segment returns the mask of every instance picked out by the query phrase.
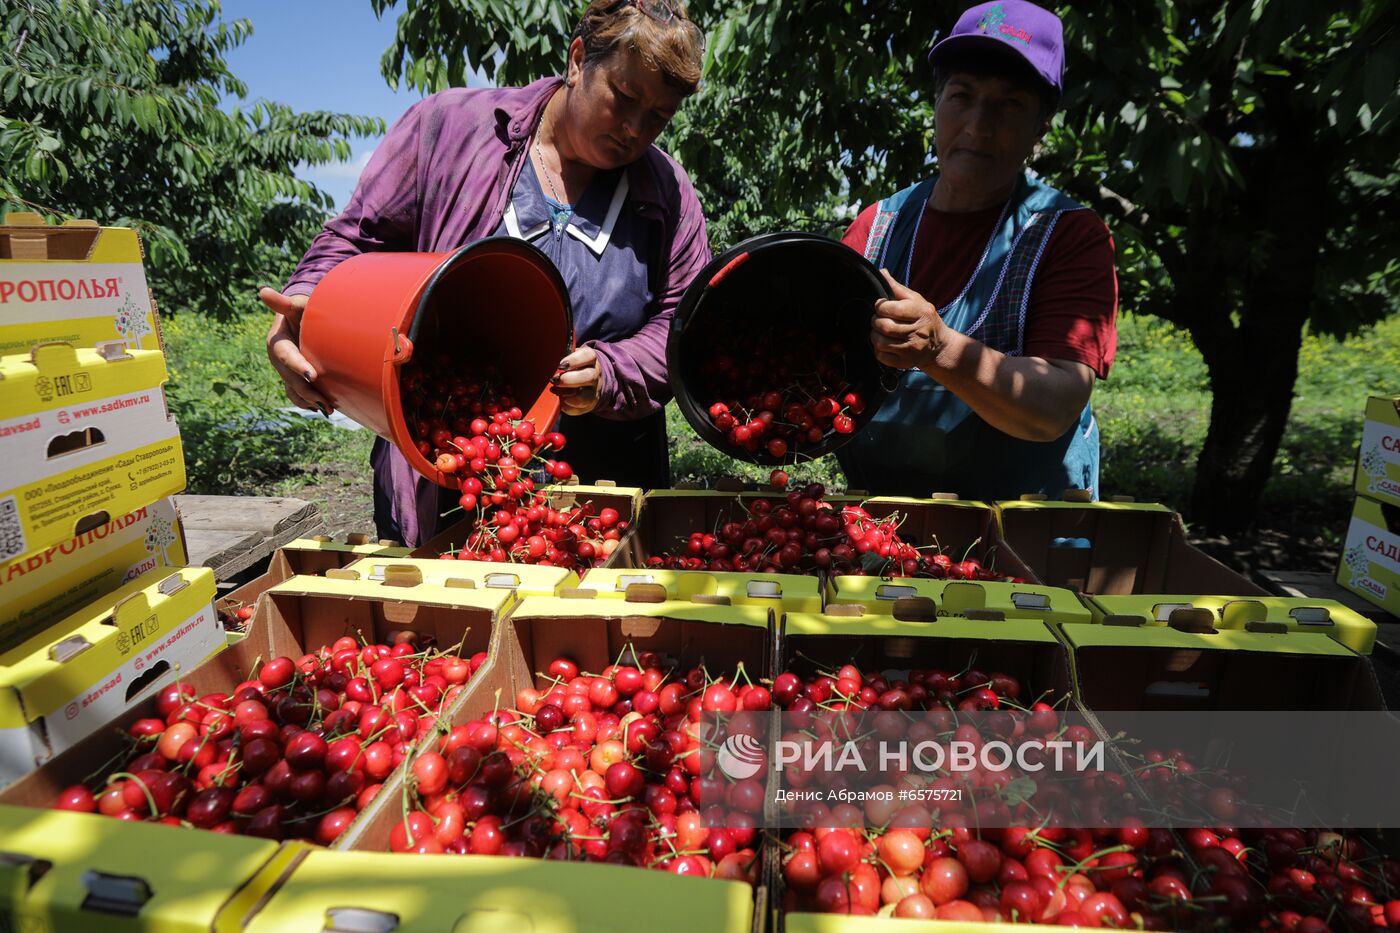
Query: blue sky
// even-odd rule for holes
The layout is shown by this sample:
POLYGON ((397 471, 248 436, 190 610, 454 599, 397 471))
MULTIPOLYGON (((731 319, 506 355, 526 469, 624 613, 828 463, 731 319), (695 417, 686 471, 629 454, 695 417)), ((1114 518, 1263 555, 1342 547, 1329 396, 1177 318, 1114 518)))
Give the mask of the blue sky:
MULTIPOLYGON (((247 85, 250 101, 262 98, 283 103, 302 111, 323 110, 379 116, 389 124, 421 96, 415 90, 392 91, 380 73, 379 57, 392 43, 395 31, 395 10, 388 11, 383 20, 377 19, 368 0, 223 0, 224 19, 251 19, 254 28, 252 38, 228 56, 230 68, 247 85)), ((358 176, 380 139, 353 139, 353 157, 348 163, 304 169, 298 174, 329 193, 340 208, 346 205, 358 176)))

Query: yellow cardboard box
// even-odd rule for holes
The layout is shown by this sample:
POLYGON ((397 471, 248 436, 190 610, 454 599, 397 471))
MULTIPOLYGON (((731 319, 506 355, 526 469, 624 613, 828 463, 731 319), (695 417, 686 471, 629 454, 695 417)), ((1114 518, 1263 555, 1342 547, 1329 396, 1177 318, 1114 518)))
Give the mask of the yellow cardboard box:
POLYGON ((510 589, 522 596, 555 596, 562 590, 577 587, 580 579, 574 571, 557 567, 472 561, 381 556, 359 558, 345 567, 344 572, 366 580, 383 582, 408 568, 417 571, 423 582, 433 585, 452 585, 467 588, 510 589))
POLYGON ((1120 616, 1118 622, 1062 625, 1058 629, 1070 651, 1078 703, 1087 711, 1334 710, 1380 710, 1386 708, 1370 661, 1327 634, 1301 629, 1228 629, 1215 626, 1208 609, 1173 610, 1165 626, 1150 624, 1136 616, 1120 616))
POLYGON ((377 541, 364 534, 349 534, 344 541, 337 541, 326 535, 296 539, 276 550, 265 573, 219 598, 215 607, 226 620, 238 609, 255 604, 258 597, 268 589, 296 575, 320 575, 332 569, 340 569, 368 555, 407 556, 409 549, 395 542, 377 541))
MULTIPOLYGON (((421 585, 409 587, 318 577, 295 577, 263 595, 245 639, 182 671, 179 679, 201 696, 207 693, 229 693, 255 672, 260 663, 277 656, 298 657, 345 635, 377 642, 386 640, 393 631, 409 628, 433 636, 445 651, 460 643, 463 657, 488 648, 494 623, 515 603, 516 595, 504 590, 483 591, 421 585)), ((107 727, 98 729, 46 764, 0 791, 0 804, 47 808, 65 786, 88 781, 99 763, 128 756, 130 743, 124 730, 135 720, 156 715, 156 691, 144 690, 107 727)), ((336 845, 348 845, 356 835, 357 820, 336 845)), ((183 845, 205 851, 206 843, 192 841, 183 845)), ((182 829, 188 837, 218 836, 182 829)), ((208 574, 212 593, 212 572, 201 569, 182 572, 208 574)), ((398 780, 401 769, 388 779, 398 780)), ((481 672, 466 683, 472 685, 481 672)))
POLYGON ((59 544, 14 558, 0 567, 0 651, 13 647, 47 626, 137 578, 158 569, 183 566, 187 559, 183 532, 173 500, 167 497, 59 544))
POLYGON ((413 571, 381 582, 346 578, 344 570, 331 570, 326 577, 295 576, 269 589, 259 600, 245 641, 238 648, 251 661, 284 655, 294 658, 346 636, 377 642, 388 641, 392 631, 408 630, 433 637, 439 650, 447 651, 460 643, 460 654, 466 658, 478 651, 489 650, 495 624, 520 598, 509 590, 483 590, 427 583, 413 571))
POLYGON ((983 620, 1031 619, 1054 623, 1090 620, 1090 611, 1072 591, 1053 587, 983 581, 976 582, 914 578, 882 578, 869 576, 835 575, 827 579, 827 609, 840 605, 860 605, 873 614, 891 614, 900 600, 927 600, 937 605, 937 616, 959 616, 983 620))
POLYGON ((120 821, 98 815, 0 805, 0 850, 0 929, 44 933, 86 933, 91 930, 174 933, 211 933, 220 914, 245 915, 308 847, 245 836, 205 833, 153 823, 120 821))
POLYGON ((813 664, 834 667, 850 662, 869 672, 932 666, 956 670, 974 664, 980 668, 1003 671, 1036 688, 1051 691, 1056 697, 1067 696, 1072 689, 1068 659, 1062 645, 1045 621, 1031 618, 986 619, 961 615, 938 615, 925 601, 901 600, 891 613, 869 613, 860 604, 830 605, 825 613, 788 613, 783 620, 781 642, 782 670, 814 670, 813 664))
POLYGON ((1029 566, 1031 581, 1093 594, 1209 593, 1239 596, 1267 595, 1263 589, 1190 544, 1181 517, 1166 505, 1125 501, 1100 502, 1019 500, 995 503, 1005 549, 1017 562, 1029 566))
POLYGON ((162 387, 167 375, 162 352, 125 349, 110 343, 92 351, 60 343, 36 346, 29 354, 0 358, 0 461, 5 464, 4 480, 0 480, 0 560, 55 545, 184 488, 186 475, 178 428, 169 413, 162 387))
POLYGON ((26 352, 37 344, 58 341, 89 348, 106 341, 121 341, 130 349, 162 349, 157 313, 150 294, 142 263, 142 249, 137 232, 129 228, 99 227, 91 222, 71 221, 61 226, 45 225, 36 214, 10 213, 0 228, 0 356, 26 352))
POLYGON ((1210 614, 1213 626, 1222 630, 1271 633, 1299 632, 1326 635, 1360 655, 1369 655, 1374 647, 1377 631, 1377 624, 1334 600, 1297 597, 1262 597, 1244 598, 1221 596, 1178 595, 1144 595, 1140 596, 1086 596, 1095 623, 1124 626, 1170 627, 1172 617, 1178 612, 1203 609, 1210 614))
POLYGON ((221 933, 278 933, 307 930, 419 933, 446 931, 531 931, 535 933, 646 933, 657 928, 657 917, 678 918, 664 927, 718 933, 747 933, 752 929, 755 890, 741 882, 688 877, 621 866, 493 856, 432 856, 315 850, 307 855, 249 919, 225 913, 218 928, 221 933))
MULTIPOLYGON (((654 601, 634 588, 621 600, 601 598, 585 589, 570 597, 524 597, 496 625, 487 662, 468 683, 458 703, 450 709, 448 727, 466 724, 496 709, 513 705, 522 690, 545 686, 547 665, 557 657, 569 657, 583 672, 599 672, 612 663, 633 663, 634 656, 651 650, 686 669, 703 663, 712 676, 745 674, 754 683, 774 677, 775 611, 773 607, 712 605, 687 601, 654 601)), ((387 852, 391 829, 402 817, 403 777, 407 768, 400 768, 338 841, 338 848, 375 852, 387 852)), ((259 602, 258 618, 278 596, 274 589, 259 602)), ((620 880, 640 876, 639 883, 652 873, 626 868, 620 880)), ((392 855, 394 862, 418 856, 392 855)), ((367 587, 365 582, 351 582, 350 586, 367 587)))
MULTIPOLYGON (((1032 571, 1002 544, 994 507, 984 502, 943 498, 867 497, 852 495, 827 495, 823 501, 832 507, 861 506, 876 520, 898 516, 900 538, 919 547, 933 546, 960 559, 966 554, 977 558, 1010 576, 1030 579, 1032 571)), ((696 532, 713 532, 728 521, 746 521, 753 500, 763 498, 778 506, 787 506, 787 494, 776 490, 751 492, 715 490, 659 489, 646 493, 630 535, 605 566, 645 569, 649 557, 680 552, 689 536, 696 532)))
POLYGON ((20 777, 114 719, 145 695, 224 648, 224 637, 211 604, 216 589, 212 570, 186 567, 153 582, 149 577, 137 579, 0 656, 0 787, 20 777))
POLYGON ((1363 497, 1357 497, 1346 536, 1336 580, 1343 587, 1365 598, 1393 615, 1400 616, 1400 506, 1363 497))
POLYGON ((1374 396, 1368 399, 1361 443, 1359 450, 1355 481, 1355 488, 1358 494, 1380 502, 1400 505, 1400 397, 1384 397, 1374 396))
POLYGON ((600 598, 622 599, 631 586, 662 587, 668 600, 694 600, 732 605, 772 606, 779 610, 820 612, 822 603, 820 580, 812 575, 723 572, 717 571, 676 571, 647 568, 630 569, 596 568, 585 573, 582 588, 595 591, 600 598))

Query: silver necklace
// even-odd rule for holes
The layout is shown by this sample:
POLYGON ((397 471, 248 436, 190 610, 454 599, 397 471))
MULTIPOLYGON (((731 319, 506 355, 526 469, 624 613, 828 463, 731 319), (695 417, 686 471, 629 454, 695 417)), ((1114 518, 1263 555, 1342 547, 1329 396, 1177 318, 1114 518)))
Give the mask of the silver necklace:
POLYGON ((538 160, 540 171, 549 187, 554 199, 559 205, 567 204, 560 196, 550 176, 544 161, 542 150, 540 144, 540 139, 543 120, 537 128, 534 143, 534 149, 538 160))

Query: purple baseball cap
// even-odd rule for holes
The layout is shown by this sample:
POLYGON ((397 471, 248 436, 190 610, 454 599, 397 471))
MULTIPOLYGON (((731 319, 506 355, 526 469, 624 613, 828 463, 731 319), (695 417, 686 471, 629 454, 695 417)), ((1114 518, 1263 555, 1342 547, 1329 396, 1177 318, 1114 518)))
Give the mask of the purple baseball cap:
POLYGON ((1064 55, 1062 22, 1056 14, 1025 0, 997 0, 973 6, 962 13, 951 33, 932 47, 927 59, 936 66, 942 54, 954 49, 995 46, 1013 51, 1024 59, 1044 81, 1058 92, 1063 92, 1064 55))

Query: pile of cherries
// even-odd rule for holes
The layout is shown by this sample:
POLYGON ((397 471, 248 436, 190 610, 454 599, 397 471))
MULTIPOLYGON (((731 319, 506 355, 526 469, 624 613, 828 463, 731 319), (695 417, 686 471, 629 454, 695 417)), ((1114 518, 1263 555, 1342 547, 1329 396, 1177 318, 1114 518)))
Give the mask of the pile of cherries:
MULTIPOLYGON (((974 770, 927 780, 917 771, 904 777, 896 790, 917 787, 968 791, 970 806, 873 798, 861 804, 812 802, 802 809, 806 829, 788 832, 782 842, 783 904, 789 910, 969 921, 1010 921, 1126 927, 1151 885, 1189 897, 1189 869, 1174 856, 1171 836, 1128 817, 1119 828, 1087 830, 1045 824, 1045 801, 1038 795, 1016 800, 1003 793, 1015 775, 974 770), (978 830, 978 815, 1011 828, 978 830)), ((913 669, 906 676, 889 678, 848 665, 804 678, 785 672, 774 681, 773 695, 781 709, 802 715, 811 735, 838 734, 835 721, 856 711, 874 711, 873 734, 914 742, 952 737, 978 745, 991 737, 1014 742, 1058 737, 1079 745, 1094 737, 1084 725, 1067 725, 1046 696, 1030 701, 1026 687, 1010 674, 971 667, 963 670, 913 669), (946 722, 936 725, 936 715, 908 720, 899 714, 910 710, 941 711, 946 722), (954 713, 997 713, 959 724, 954 713)), ((1078 776, 1086 793, 1097 794, 1109 803, 1127 792, 1121 775, 1089 770, 1078 776)), ((784 775, 789 784, 801 786, 803 771, 784 775)))
POLYGON ((589 502, 562 509, 551 507, 547 484, 567 482, 574 474, 568 462, 551 458, 566 447, 566 437, 558 431, 540 432, 534 422, 525 419, 509 385, 504 384, 494 366, 465 376, 449 356, 439 355, 421 368, 416 358, 404 367, 401 377, 405 419, 420 454, 460 484, 459 506, 473 522, 474 530, 460 549, 441 555, 445 558, 524 563, 585 569, 596 565, 616 548, 629 523, 612 508, 597 509, 589 502))
MULTIPOLYGON (((935 546, 917 547, 899 537, 902 517, 896 513, 876 518, 860 504, 834 504, 827 502, 825 486, 814 483, 788 491, 785 498, 758 497, 750 500, 736 499, 736 509, 741 509, 711 532, 693 532, 673 551, 648 557, 647 566, 664 569, 791 573, 828 573, 1025 583, 999 573, 968 556, 958 561, 935 546)), ((785 474, 779 482, 787 486, 785 474)))
POLYGON ((733 677, 714 677, 702 666, 681 670, 653 652, 633 652, 623 652, 633 663, 609 665, 597 674, 581 673, 576 662, 560 656, 549 664, 544 689, 527 688, 518 694, 514 710, 499 710, 449 731, 434 749, 414 760, 405 790, 405 816, 390 832, 392 851, 521 856, 639 866, 680 874, 756 882, 764 785, 753 779, 729 783, 711 774, 713 760, 701 737, 706 714, 734 714, 771 709, 771 691, 750 681, 741 667, 733 677))
POLYGON ((856 419, 868 407, 864 394, 846 375, 846 346, 838 341, 823 343, 814 336, 797 331, 772 344, 746 336, 722 346, 706 367, 708 381, 704 390, 713 401, 707 409, 712 425, 734 445, 752 454, 764 453, 777 461, 791 461, 823 442, 830 434, 853 434, 856 419), (768 346, 783 346, 786 351, 781 361, 775 361, 767 351, 768 346))
POLYGON ((421 737, 434 730, 442 713, 486 659, 484 651, 469 658, 437 651, 412 632, 389 633, 388 644, 362 645, 349 636, 297 658, 273 657, 231 691, 198 695, 192 686, 178 681, 161 690, 156 702, 157 717, 138 719, 127 730, 128 748, 87 782, 65 788, 53 805, 57 809, 100 813, 123 820, 148 821, 277 839, 297 838, 329 845, 341 835, 421 737))
MULTIPOLYGON (((1292 829, 1246 830, 1224 825, 1171 832, 1129 817, 1116 827, 1088 829, 1059 826, 1044 811, 1011 811, 1025 823, 998 819, 1005 828, 988 828, 949 804, 902 803, 804 804, 811 828, 786 832, 781 843, 782 906, 787 910, 979 922, 1027 922, 1051 925, 1194 931, 1255 930, 1295 933, 1400 928, 1400 861, 1376 851, 1358 836, 1326 831, 1292 829)), ((774 681, 773 698, 780 709, 811 715, 810 733, 834 732, 832 720, 853 710, 874 710, 878 716, 911 710, 1008 711, 1013 729, 998 729, 998 737, 1052 735, 1075 742, 1091 738, 1084 726, 1057 724, 1058 712, 1042 699, 1024 707, 1025 686, 1006 674, 976 670, 912 670, 905 677, 885 678, 849 666, 807 677, 785 672, 774 681)), ((1181 749, 1149 749, 1137 755, 1136 778, 1151 790, 1155 801, 1191 802, 1223 817, 1242 813, 1245 803, 1235 797, 1239 780, 1197 768, 1181 749)), ((1106 772, 1092 777, 1105 797, 1126 792, 1122 777, 1106 772)), ((957 776, 977 796, 996 786, 974 772, 957 776)), ((986 737, 963 723, 956 737, 976 742, 986 737)), ((915 720, 897 734, 914 741, 923 723, 915 720)))

